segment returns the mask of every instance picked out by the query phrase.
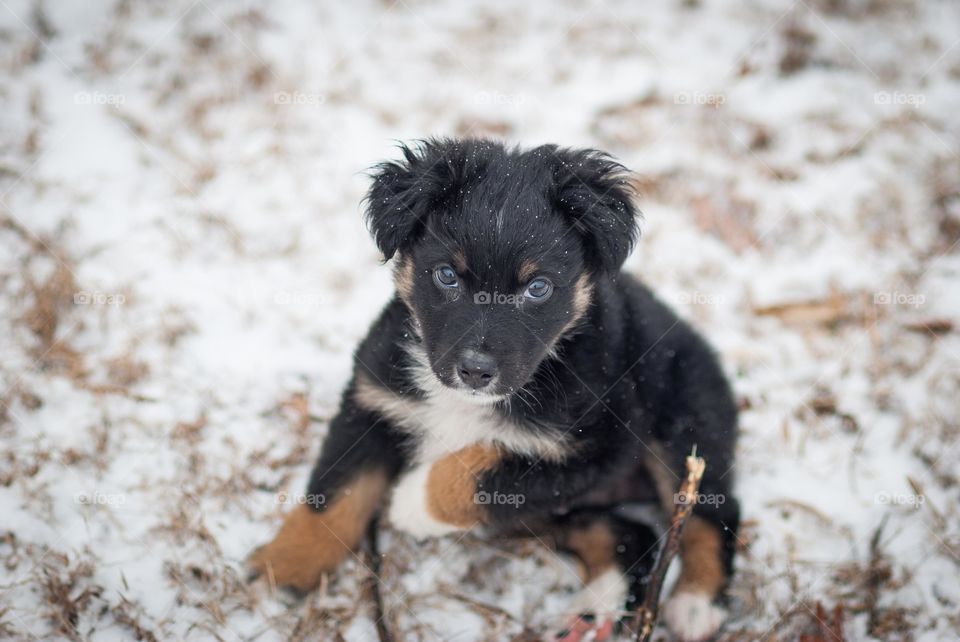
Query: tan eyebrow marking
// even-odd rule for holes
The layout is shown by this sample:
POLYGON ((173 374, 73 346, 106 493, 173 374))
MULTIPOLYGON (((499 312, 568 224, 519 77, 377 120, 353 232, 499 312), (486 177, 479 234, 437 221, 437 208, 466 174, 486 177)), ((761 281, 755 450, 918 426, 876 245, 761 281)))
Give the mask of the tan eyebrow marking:
POLYGON ((591 302, 593 289, 588 277, 585 275, 581 275, 576 282, 574 286, 574 295, 573 304, 575 316, 578 318, 585 314, 591 302))
POLYGON ((524 283, 535 275, 539 268, 538 264, 531 260, 525 260, 521 265, 518 272, 518 278, 521 283, 524 283))
POLYGON ((414 274, 412 261, 401 255, 395 263, 394 272, 394 279, 396 291, 404 302, 410 305, 414 283, 414 274))
POLYGON ((565 325, 560 334, 562 336, 579 322, 587 312, 592 300, 593 287, 587 275, 583 274, 577 280, 573 286, 572 314, 570 319, 565 325))
POLYGON ((454 269, 461 274, 465 273, 468 270, 465 253, 460 249, 456 249, 453 253, 451 258, 454 269))

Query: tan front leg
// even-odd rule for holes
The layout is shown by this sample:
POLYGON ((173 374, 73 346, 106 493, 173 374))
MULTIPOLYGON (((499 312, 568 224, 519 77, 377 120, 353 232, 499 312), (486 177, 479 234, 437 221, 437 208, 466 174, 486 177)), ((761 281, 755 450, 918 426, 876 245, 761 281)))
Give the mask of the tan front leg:
POLYGON ((311 590, 319 584, 322 574, 333 571, 356 547, 381 501, 387 486, 387 475, 381 471, 362 472, 354 481, 344 487, 321 513, 305 505, 300 505, 287 515, 279 532, 271 542, 254 551, 248 562, 254 576, 264 575, 272 585, 293 588, 303 592, 311 590))
POLYGON ((477 501, 477 484, 481 475, 495 466, 501 457, 498 450, 492 445, 477 444, 457 451, 440 459, 432 465, 427 478, 427 509, 431 516, 440 522, 465 529, 475 526, 483 521, 483 504, 477 501))
POLYGON ((473 445, 447 455, 433 462, 422 463, 404 474, 395 486, 388 516, 390 523, 396 528, 410 534, 419 539, 441 536, 471 528, 484 521, 484 506, 477 496, 477 483, 482 474, 496 465, 500 457, 495 447, 487 445, 473 445))
POLYGON ((715 526, 695 515, 691 515, 682 533, 680 556, 682 564, 681 572, 676 585, 675 592, 685 591, 708 594, 712 598, 718 596, 727 579, 723 563, 723 556, 721 534, 715 526))

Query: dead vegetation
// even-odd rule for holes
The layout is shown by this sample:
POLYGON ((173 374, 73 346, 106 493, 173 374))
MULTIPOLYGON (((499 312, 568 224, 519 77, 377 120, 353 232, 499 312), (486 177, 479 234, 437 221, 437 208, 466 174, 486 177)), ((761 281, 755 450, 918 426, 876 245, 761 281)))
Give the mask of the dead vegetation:
POLYGON ((869 543, 868 559, 863 564, 853 563, 837 569, 835 577, 841 585, 847 587, 840 595, 845 602, 847 611, 852 614, 867 613, 867 630, 870 635, 880 640, 905 638, 914 630, 916 610, 893 606, 882 606, 883 596, 909 583, 910 579, 908 570, 903 568, 897 569, 893 563, 884 552, 882 540, 887 523, 885 519, 877 528, 869 543))
POLYGON ((78 629, 80 618, 102 596, 104 588, 90 581, 94 574, 94 564, 88 560, 71 560, 68 555, 56 552, 49 552, 44 558, 40 573, 42 577, 41 582, 47 607, 47 617, 53 622, 55 630, 60 634, 72 640, 83 640, 87 633, 78 629))
POLYGON ((840 605, 836 605, 828 616, 825 609, 821 603, 817 602, 815 611, 812 615, 814 633, 804 633, 800 635, 800 642, 847 642, 843 630, 843 622, 844 614, 843 609, 840 605))
POLYGON ((788 20, 782 31, 783 45, 783 52, 780 57, 779 68, 781 75, 788 76, 804 69, 810 64, 817 38, 815 34, 804 26, 798 14, 794 14, 788 20))
POLYGON ((21 320, 37 341, 31 352, 42 368, 58 371, 72 378, 81 379, 86 376, 86 369, 82 355, 69 345, 70 336, 77 328, 65 323, 74 305, 74 298, 79 290, 74 279, 73 272, 67 263, 58 262, 49 276, 38 283, 29 273, 24 274, 25 282, 24 297, 27 301, 21 320))

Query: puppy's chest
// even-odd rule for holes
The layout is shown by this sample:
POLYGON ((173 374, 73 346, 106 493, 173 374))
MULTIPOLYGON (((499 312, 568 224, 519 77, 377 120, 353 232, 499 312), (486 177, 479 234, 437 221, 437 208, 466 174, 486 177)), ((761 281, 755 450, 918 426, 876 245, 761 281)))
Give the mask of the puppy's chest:
POLYGON ((430 396, 416 402, 413 414, 403 428, 419 436, 415 458, 419 462, 432 461, 444 455, 476 443, 494 443, 509 452, 547 461, 562 461, 571 449, 568 437, 560 428, 547 428, 526 423, 508 417, 493 407, 477 405, 464 400, 455 394, 434 391, 430 396))
POLYGON ((512 450, 529 448, 532 444, 523 444, 516 434, 517 429, 494 409, 470 404, 453 398, 430 397, 412 403, 412 411, 405 421, 401 422, 399 427, 417 437, 415 459, 419 462, 432 461, 444 455, 473 444, 498 442, 512 450))
POLYGON ((494 407, 470 403, 455 394, 436 389, 420 398, 400 394, 362 379, 357 387, 357 400, 361 406, 382 415, 398 429, 414 437, 413 463, 424 463, 477 443, 496 444, 507 451, 550 461, 561 461, 569 450, 569 440, 562 430, 529 425, 507 417, 494 407))

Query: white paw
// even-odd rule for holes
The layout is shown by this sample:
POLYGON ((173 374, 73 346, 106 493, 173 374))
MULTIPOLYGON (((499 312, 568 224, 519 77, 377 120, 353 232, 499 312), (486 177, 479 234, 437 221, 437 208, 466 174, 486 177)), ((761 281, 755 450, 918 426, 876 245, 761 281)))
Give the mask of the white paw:
POLYGON ((438 521, 427 510, 427 480, 432 463, 426 463, 418 466, 400 478, 394 489, 390 506, 387 513, 388 521, 396 528, 412 535, 418 539, 442 536, 462 530, 455 526, 438 521))
POLYGON ((612 614, 624 611, 626 602, 628 589, 626 580, 618 568, 612 567, 593 579, 578 592, 571 606, 571 613, 576 614, 589 613, 598 615, 603 614, 612 614))
POLYGON ((682 640, 690 642, 708 639, 716 633, 727 616, 727 612, 722 608, 714 604, 711 596, 705 593, 682 591, 671 596, 664 609, 664 615, 668 628, 678 637, 682 640))

